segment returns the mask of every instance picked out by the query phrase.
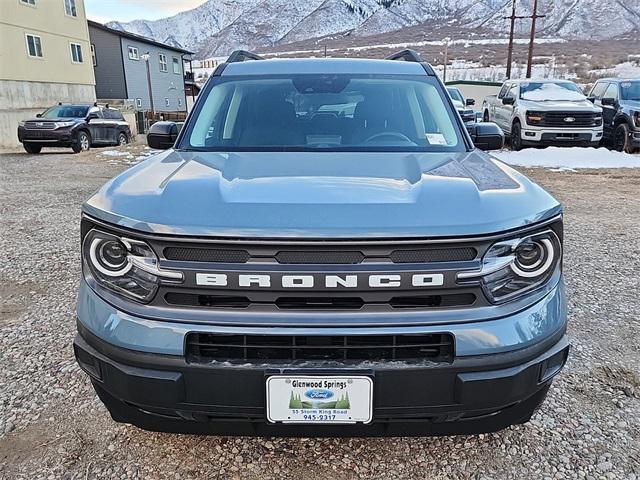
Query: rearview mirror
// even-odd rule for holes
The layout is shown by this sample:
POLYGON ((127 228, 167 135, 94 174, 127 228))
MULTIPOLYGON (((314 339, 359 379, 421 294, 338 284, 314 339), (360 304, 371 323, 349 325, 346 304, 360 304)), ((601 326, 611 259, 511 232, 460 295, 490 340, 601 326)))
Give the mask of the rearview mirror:
POLYGON ((43 114, 40 113, 36 114, 36 116, 37 118, 41 118, 43 116, 41 115, 43 114))
POLYGON ((593 96, 589 96, 588 95, 587 100, 593 103, 595 102, 596 98, 593 96))
POLYGON ((86 121, 88 122, 92 121, 91 120, 99 118, 98 114, 94 112, 87 114, 86 121))
POLYGON ((613 98, 608 97, 606 98, 602 98, 601 100, 601 104, 604 106, 615 106, 616 102, 617 101, 613 98))
POLYGON ((467 99, 466 98, 465 105, 468 106, 472 106, 476 103, 474 99, 469 99, 471 98, 467 99))
POLYGON ((513 97, 505 97, 502 99, 502 103, 505 105, 513 105, 515 102, 515 98, 513 97))
POLYGON ((175 122, 165 121, 161 121, 153 124, 149 129, 147 136, 147 143, 150 148, 164 150, 172 148, 177 138, 179 130, 177 125, 175 122))
POLYGON ((504 133, 497 124, 490 122, 479 122, 469 126, 469 130, 470 134, 476 148, 486 151, 491 150, 498 150, 504 147, 504 133))

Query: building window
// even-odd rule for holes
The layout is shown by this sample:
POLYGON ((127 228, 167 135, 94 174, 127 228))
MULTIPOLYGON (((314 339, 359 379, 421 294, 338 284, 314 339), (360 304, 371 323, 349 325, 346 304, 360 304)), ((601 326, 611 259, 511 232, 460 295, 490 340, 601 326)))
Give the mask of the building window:
POLYGON ((175 57, 173 57, 173 73, 176 74, 181 74, 181 71, 179 63, 179 59, 175 57))
POLYGON ((64 0, 64 4, 65 14, 72 17, 77 17, 77 13, 76 4, 75 0, 64 0))
POLYGON ((42 58, 43 56, 41 42, 41 38, 36 35, 26 34, 27 52, 30 57, 42 58))
POLYGON ((170 102, 168 98, 165 98, 165 106, 168 107, 170 106, 170 102))
POLYGON ((36 0, 20 0, 21 2, 21 4, 25 4, 26 5, 35 7, 36 5, 36 0))
POLYGON ((138 49, 137 47, 129 46, 128 47, 128 55, 129 59, 134 60, 139 60, 139 56, 138 49))
POLYGON ((75 43, 71 43, 70 45, 71 51, 71 58, 73 63, 83 63, 83 59, 82 48, 80 44, 75 43))
POLYGON ((160 71, 163 72, 167 72, 168 70, 167 63, 167 59, 166 55, 162 54, 159 54, 160 71))
POLYGON ((142 100, 141 98, 137 98, 136 101, 136 106, 137 108, 141 108, 142 106, 142 100))
POLYGON ((95 68, 97 65, 97 59, 95 47, 95 44, 91 44, 90 47, 92 60, 92 64, 95 68))

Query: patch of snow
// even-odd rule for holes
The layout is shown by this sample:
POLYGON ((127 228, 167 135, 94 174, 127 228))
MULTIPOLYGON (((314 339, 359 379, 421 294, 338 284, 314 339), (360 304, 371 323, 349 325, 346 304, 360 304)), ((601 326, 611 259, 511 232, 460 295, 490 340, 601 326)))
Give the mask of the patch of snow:
POLYGON ((569 148, 550 147, 543 149, 525 149, 517 152, 505 150, 492 153, 492 155, 507 164, 526 167, 541 167, 566 170, 586 168, 591 169, 620 168, 640 168, 640 156, 623 153, 602 148, 589 148, 575 147, 569 148))
POLYGON ((629 61, 616 65, 611 68, 589 70, 589 73, 594 76, 601 77, 635 78, 640 78, 640 62, 636 61, 635 62, 629 61))
POLYGON ((104 156, 118 157, 121 156, 130 156, 130 153, 125 151, 112 150, 109 150, 101 152, 100 151, 99 155, 104 156))

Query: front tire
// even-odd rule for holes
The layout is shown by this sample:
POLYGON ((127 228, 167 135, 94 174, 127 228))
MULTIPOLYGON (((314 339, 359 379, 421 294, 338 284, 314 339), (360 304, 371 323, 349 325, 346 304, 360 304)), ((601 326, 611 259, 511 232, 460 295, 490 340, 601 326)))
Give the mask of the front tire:
POLYGON ((123 146, 129 143, 128 137, 126 133, 122 132, 120 132, 117 138, 117 141, 119 146, 123 146))
POLYGON ((514 151, 520 151, 523 147, 521 133, 521 125, 517 120, 512 126, 510 138, 511 140, 511 149, 514 151))
POLYGON ((77 136, 76 142, 72 147, 73 153, 79 153, 82 151, 87 151, 90 149, 91 141, 89 134, 85 131, 80 131, 77 136))
POLYGON ((613 140, 613 149, 620 152, 632 153, 632 148, 630 140, 630 133, 628 125, 624 123, 618 125, 614 131, 613 140))
POLYGON ((38 144, 28 143, 24 143, 23 146, 26 152, 32 154, 38 154, 41 152, 42 146, 38 144))

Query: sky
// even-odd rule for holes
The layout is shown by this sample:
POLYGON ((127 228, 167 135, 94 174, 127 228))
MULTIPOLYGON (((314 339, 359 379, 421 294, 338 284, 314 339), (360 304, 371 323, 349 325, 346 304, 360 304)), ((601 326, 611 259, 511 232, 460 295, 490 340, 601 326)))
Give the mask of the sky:
POLYGON ((203 3, 206 0, 85 0, 85 6, 88 18, 102 23, 113 20, 122 21, 129 21, 137 19, 141 19, 152 20, 173 15, 180 12, 194 8, 203 3))

